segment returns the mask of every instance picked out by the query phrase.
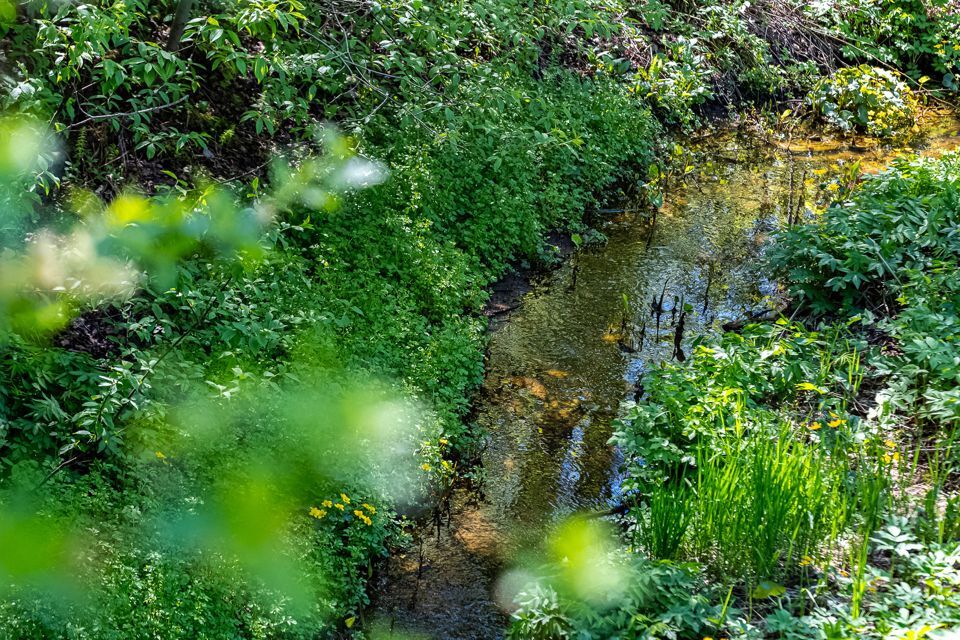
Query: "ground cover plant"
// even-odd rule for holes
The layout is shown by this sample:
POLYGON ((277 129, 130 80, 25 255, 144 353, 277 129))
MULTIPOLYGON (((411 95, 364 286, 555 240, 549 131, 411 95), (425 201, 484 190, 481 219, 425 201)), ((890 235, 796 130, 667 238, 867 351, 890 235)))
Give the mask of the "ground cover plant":
MULTIPOLYGON (((395 510, 420 514, 465 466, 481 439, 469 423, 470 393, 482 380, 485 287, 514 264, 548 264, 556 251, 542 240, 549 230, 577 231, 605 195, 641 186, 667 128, 693 130, 713 107, 805 98, 824 72, 881 58, 950 88, 955 67, 948 38, 957 10, 952 4, 922 5, 940 19, 917 23, 929 52, 862 51, 876 23, 894 20, 872 4, 853 10, 764 2, 559 2, 174 1, 0 2, 0 489, 0 638, 239 637, 271 638, 361 634, 369 576, 401 532, 395 510)), ((662 435, 662 486, 647 520, 636 511, 636 543, 656 548, 657 562, 623 561, 636 580, 656 569, 674 587, 662 597, 638 590, 631 598, 650 620, 707 583, 696 570, 658 563, 688 555, 719 573, 736 565, 752 583, 796 577, 780 566, 842 547, 844 527, 875 516, 859 497, 888 470, 891 451, 851 408, 862 346, 856 333, 788 327, 784 346, 808 358, 795 365, 778 353, 766 364, 812 371, 823 344, 831 344, 825 370, 804 381, 796 371, 766 396, 734 396, 716 400, 723 431, 689 446, 658 417, 662 435), (779 529, 750 551, 731 536, 752 523, 727 521, 686 483, 695 467, 719 499, 736 501, 753 524, 779 517, 779 529), (739 429, 761 429, 778 439, 742 445, 732 435, 739 429), (847 419, 835 443, 807 426, 847 419), (774 397, 809 415, 810 423, 768 408, 774 397), (784 474, 784 483, 759 487, 770 468, 784 474), (778 514, 756 497, 777 490, 778 514), (723 455, 739 466, 711 466, 723 455), (829 392, 791 387, 805 381, 829 392)), ((931 324, 952 326, 956 285, 942 248, 924 273, 884 295, 904 309, 885 326, 904 352, 870 366, 892 368, 888 405, 900 409, 923 397, 916 421, 955 420, 956 400, 941 346, 930 344, 931 324)), ((693 598, 683 622, 659 621, 699 634, 727 610, 706 595, 693 598)), ((956 524, 945 517, 910 526, 946 545, 956 524)), ((748 336, 730 352, 753 358, 772 337, 748 336)), ((714 428, 673 408, 690 433, 714 428)), ((798 275, 814 306, 825 293, 798 275)), ((948 489, 949 463, 944 468, 931 505, 948 489)), ((706 380, 716 372, 701 353, 694 360, 706 380)), ((898 127, 869 113, 860 127, 898 127)), ((777 370, 752 373, 777 381, 777 370)))

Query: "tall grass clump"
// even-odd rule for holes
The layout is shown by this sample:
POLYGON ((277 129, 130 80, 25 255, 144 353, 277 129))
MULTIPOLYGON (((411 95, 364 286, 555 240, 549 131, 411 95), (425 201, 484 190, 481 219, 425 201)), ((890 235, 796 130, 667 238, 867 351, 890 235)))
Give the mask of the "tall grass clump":
POLYGON ((695 560, 709 567, 716 576, 754 581, 785 578, 796 573, 802 560, 831 554, 845 530, 870 508, 857 499, 858 487, 886 474, 876 463, 876 433, 869 422, 848 413, 847 402, 858 392, 862 378, 858 345, 840 331, 812 332, 785 322, 779 325, 748 327, 742 335, 724 337, 717 345, 698 347, 688 365, 665 366, 649 382, 649 400, 628 409, 614 439, 630 460, 628 487, 638 545, 655 558, 695 560))
POLYGON ((680 480, 656 485, 650 492, 645 516, 638 519, 636 525, 637 538, 645 549, 655 558, 671 560, 676 558, 694 515, 693 492, 687 484, 685 478, 680 480))
POLYGON ((696 459, 697 515, 694 519, 690 547, 691 555, 713 566, 724 575, 743 573, 759 578, 779 578, 795 559, 811 554, 833 542, 835 533, 831 528, 833 515, 844 511, 846 496, 843 486, 848 469, 846 461, 798 438, 795 427, 788 423, 777 426, 770 435, 727 444, 721 453, 700 451, 696 459))

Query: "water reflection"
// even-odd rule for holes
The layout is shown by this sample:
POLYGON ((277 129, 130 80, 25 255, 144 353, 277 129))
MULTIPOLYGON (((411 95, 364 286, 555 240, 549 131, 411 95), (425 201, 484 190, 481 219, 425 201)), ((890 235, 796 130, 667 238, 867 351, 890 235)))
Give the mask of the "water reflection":
MULTIPOLYGON (((647 215, 624 214, 603 226, 608 242, 576 256, 576 283, 573 287, 572 262, 527 295, 519 311, 492 338, 484 401, 479 408, 479 422, 491 435, 484 461, 487 480, 486 493, 499 519, 524 540, 534 539, 555 519, 576 510, 605 508, 616 498, 616 452, 606 444, 620 403, 632 397, 644 372, 671 358, 679 316, 686 305, 684 343, 718 325, 760 315, 774 304, 777 286, 762 269, 759 258, 769 236, 789 223, 803 218, 808 206, 827 202, 832 192, 821 188, 839 164, 860 160, 863 171, 876 171, 906 149, 890 150, 859 140, 840 141, 822 137, 769 144, 733 132, 714 137, 692 150, 695 168, 669 197, 654 221, 647 215)), ((957 146, 958 121, 944 117, 929 123, 930 136, 919 143, 932 156, 957 146)))

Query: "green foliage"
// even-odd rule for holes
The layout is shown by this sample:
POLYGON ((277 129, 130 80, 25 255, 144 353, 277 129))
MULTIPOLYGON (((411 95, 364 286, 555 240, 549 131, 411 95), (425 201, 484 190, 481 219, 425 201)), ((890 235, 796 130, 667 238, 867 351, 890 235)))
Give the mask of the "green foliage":
POLYGON ((620 577, 627 586, 621 597, 598 608, 595 603, 560 597, 549 584, 535 584, 517 596, 518 609, 512 615, 512 625, 508 637, 518 640, 560 640, 570 638, 598 639, 616 637, 654 638, 658 637, 701 638, 717 626, 709 621, 719 616, 722 608, 711 602, 710 593, 695 567, 664 562, 652 562, 628 555, 621 558, 620 577))
POLYGON ((822 421, 833 412, 840 413, 858 391, 862 376, 855 366, 858 345, 840 329, 835 328, 823 333, 811 332, 796 324, 749 325, 740 333, 726 333, 710 344, 697 346, 686 366, 670 366, 653 372, 645 386, 654 401, 629 407, 618 425, 617 444, 645 463, 637 471, 636 479, 656 484, 669 478, 669 470, 689 461, 693 451, 702 446, 718 453, 725 452, 721 442, 726 438, 737 438, 752 425, 773 427, 774 433, 779 431, 779 416, 795 414, 822 421))
MULTIPOLYGON (((827 210, 822 221, 784 231, 770 255, 798 297, 819 302, 835 321, 816 332, 785 320, 720 335, 697 346, 686 363, 662 366, 645 379, 646 400, 626 407, 613 441, 625 454, 624 502, 630 507, 625 517, 632 548, 612 553, 613 562, 650 564, 643 556, 698 562, 688 569, 730 588, 726 605, 696 612, 701 627, 643 628, 646 638, 661 633, 671 637, 788 638, 947 638, 957 623, 956 537, 958 530, 953 390, 957 387, 954 366, 955 249, 951 246, 957 159, 951 155, 939 160, 900 159, 891 170, 868 180, 848 200, 827 210), (869 248, 876 252, 873 266, 855 286, 829 270, 869 248), (897 347, 871 348, 865 339, 880 329, 897 347), (906 487, 918 481, 930 487, 919 495, 906 487), (877 396, 867 401, 865 388, 877 396)), ((544 637, 603 637, 612 618, 639 610, 645 622, 650 614, 635 603, 584 603, 553 581, 530 589, 521 596, 514 631, 544 637)), ((690 583, 691 601, 717 602, 717 590, 690 583)), ((670 584, 672 580, 648 568, 627 583, 640 584, 651 575, 670 584)))
MULTIPOLYGON (((0 0, 0 31, 8 67, 0 79, 0 107, 40 122, 24 135, 18 118, 0 122, 0 176, 4 209, 0 296, 0 472, 3 514, 0 560, 6 599, 0 607, 0 628, 18 637, 310 637, 342 631, 366 603, 365 579, 396 533, 391 507, 446 485, 476 436, 465 422, 470 393, 482 379, 484 288, 513 262, 542 260, 546 230, 578 228, 584 211, 654 162, 660 120, 690 128, 709 101, 734 96, 741 84, 758 100, 807 89, 816 68, 766 41, 767 28, 747 2, 704 3, 468 0, 445 4, 406 0, 359 4, 300 0, 197 3, 176 52, 164 46, 175 2, 8 3, 0 0), (97 539, 82 563, 87 600, 52 593, 73 540, 97 539), (330 148, 322 133, 331 119, 355 137, 330 148), (39 488, 46 499, 20 510, 20 488, 39 488), (381 185, 382 168, 350 157, 358 153, 382 160, 392 178, 381 185), (278 148, 286 161, 269 164, 278 148)), ((591 589, 627 606, 605 608, 598 634, 698 634, 721 625, 702 621, 718 613, 698 591, 701 580, 691 567, 624 561, 618 570, 596 575, 597 544, 573 534, 577 585, 527 608, 549 610, 550 630, 530 617, 530 632, 547 636, 590 627, 591 589), (629 594, 615 588, 620 569, 642 586, 629 594)), ((691 549, 690 526, 703 512, 683 465, 707 469, 737 432, 736 424, 683 412, 672 406, 677 427, 655 420, 664 437, 642 445, 677 482, 652 499, 641 537, 660 556, 682 556, 691 549)), ((807 442, 772 449, 749 443, 732 458, 755 470, 785 450, 798 462, 787 475, 804 482, 756 488, 757 495, 780 491, 789 514, 760 553, 771 564, 796 555, 784 530, 797 525, 796 495, 808 495, 822 448, 807 442)), ((761 369, 744 376, 796 406, 799 379, 834 389, 815 411, 841 411, 855 381, 817 368, 798 339, 799 366, 774 358, 787 373, 761 369)), ((757 405, 741 412, 778 433, 767 399, 747 394, 757 405)), ((675 379, 688 402, 697 388, 675 379)), ((922 366, 947 366, 931 352, 922 366)), ((716 409, 741 415, 723 398, 716 409)))
MULTIPOLYGON (((21 382, 4 389, 2 440, 24 451, 34 445, 33 456, 50 455, 53 444, 59 457, 95 450, 120 455, 122 420, 140 411, 140 402, 148 397, 155 369, 184 340, 188 330, 208 321, 217 299, 188 298, 182 324, 168 326, 179 334, 149 355, 129 344, 117 360, 101 362, 50 350, 46 341, 86 307, 130 297, 138 285, 182 297, 183 260, 188 256, 207 265, 208 271, 224 274, 217 286, 244 273, 243 265, 252 266, 266 253, 261 234, 272 219, 306 203, 321 209, 333 203, 333 190, 352 184, 357 171, 366 171, 363 163, 346 165, 349 150, 334 142, 325 158, 305 160, 295 171, 278 163, 276 186, 253 206, 242 206, 231 192, 210 186, 189 192, 149 198, 131 192, 123 194, 108 204, 88 193, 74 199, 84 221, 58 233, 54 229, 26 230, 22 219, 30 210, 29 200, 17 192, 21 182, 6 180, 0 193, 11 204, 2 243, 8 248, 0 262, 6 277, 0 291, 0 337, 5 377, 21 382), (71 402, 79 392, 87 396, 82 402, 71 402), (72 367, 67 372, 48 365, 72 367)), ((159 297, 146 297, 139 301, 159 316, 159 297)), ((8 465, 21 461, 21 456, 3 455, 8 465)), ((121 328, 98 327, 115 335, 121 328)), ((142 342, 151 342, 151 335, 140 335, 142 342)), ((95 348, 111 350, 109 343, 95 348)))
POLYGON ((558 69, 581 78, 606 78, 629 84, 668 121, 688 126, 695 122, 695 109, 721 92, 730 100, 739 84, 748 84, 757 100, 790 93, 797 77, 816 73, 801 60, 775 52, 747 2, 710 2, 689 13, 656 1, 637 7, 630 3, 583 0, 543 4, 517 1, 467 0, 437 9, 429 3, 393 0, 360 8, 311 0, 218 2, 196 5, 177 52, 162 46, 175 3, 120 0, 82 4, 28 4, 11 27, 7 42, 15 67, 2 80, 7 87, 1 107, 49 118, 76 152, 70 156, 68 178, 84 184, 109 177, 118 182, 139 174, 156 179, 150 165, 173 167, 201 165, 221 175, 237 154, 252 154, 243 170, 268 154, 266 139, 309 140, 317 123, 329 118, 376 138, 397 127, 416 132, 418 143, 444 133, 447 125, 468 116, 482 94, 486 109, 529 89, 525 81, 558 69))
POLYGON ((847 132, 861 130, 878 137, 902 136, 912 130, 918 117, 918 104, 911 88, 893 72, 883 69, 862 65, 842 69, 829 78, 822 79, 813 90, 808 99, 814 108, 827 123, 847 132))
POLYGON ((5 622, 0 637, 12 639, 53 637, 67 632, 71 638, 90 639, 140 637, 191 638, 306 638, 304 618, 292 610, 281 595, 254 589, 252 593, 236 586, 241 578, 235 567, 221 561, 198 559, 190 561, 174 550, 151 550, 127 540, 114 540, 125 545, 120 552, 104 541, 95 542, 90 552, 98 554, 98 575, 83 603, 70 606, 53 603, 27 591, 8 595, 0 606, 0 618, 5 622))
MULTIPOLYGON (((755 624, 742 619, 732 621, 727 637, 748 639, 774 637, 800 640, 855 637, 875 640, 890 638, 918 638, 949 639, 958 622, 957 613, 960 608, 960 593, 958 589, 957 554, 960 549, 956 543, 924 545, 916 544, 911 523, 899 520, 890 522, 873 537, 871 547, 877 561, 866 566, 863 581, 865 586, 860 616, 852 616, 845 601, 831 598, 819 601, 810 608, 798 608, 787 598, 781 598, 778 608, 755 624)), ((831 577, 842 588, 849 588, 856 578, 839 573, 831 577)))
POLYGON ((914 274, 936 272, 938 264, 956 255, 957 248, 952 234, 942 234, 939 229, 952 227, 955 223, 960 161, 953 155, 940 160, 901 159, 894 162, 892 169, 868 178, 849 201, 836 203, 824 213, 822 224, 802 225, 785 233, 771 251, 771 261, 787 278, 791 292, 818 314, 840 309, 855 313, 863 309, 877 311, 895 304, 900 287, 914 274))
POLYGON ((636 77, 636 92, 654 104, 667 122, 689 128, 697 122, 694 108, 712 97, 709 79, 709 69, 706 65, 706 53, 697 39, 687 39, 682 37, 675 43, 671 43, 666 54, 656 54, 646 69, 638 70, 636 77))
POLYGON ((872 427, 847 414, 846 405, 856 397, 862 379, 857 348, 837 329, 822 335, 785 323, 747 327, 742 334, 727 334, 716 344, 697 347, 686 366, 670 366, 656 371, 646 384, 649 401, 626 410, 614 439, 629 461, 624 491, 636 493, 636 505, 631 512, 640 544, 652 557, 697 559, 719 575, 752 579, 782 579, 801 557, 825 552, 864 507, 856 502, 859 484, 883 475, 872 427))
POLYGON ((891 401, 904 410, 944 422, 955 422, 958 416, 956 392, 957 376, 957 258, 959 249, 953 232, 943 232, 957 225, 960 161, 955 154, 937 160, 903 159, 896 161, 890 170, 867 179, 849 201, 836 204, 824 213, 822 223, 800 226, 785 233, 771 253, 772 263, 790 284, 790 293, 816 313, 860 314, 879 318, 879 327, 896 339, 902 351, 880 365, 893 376, 891 401))
MULTIPOLYGON (((100 299, 26 286, 10 290, 10 298, 71 301, 56 313, 59 346, 17 330, 0 349, 4 402, 0 438, 4 468, 37 484, 65 485, 63 500, 47 511, 61 526, 58 541, 80 536, 84 519, 99 517, 116 550, 111 567, 96 561, 84 579, 95 613, 72 601, 68 615, 46 616, 43 601, 51 593, 21 591, 3 613, 3 625, 39 636, 68 633, 71 619, 86 618, 104 634, 119 633, 139 599, 150 599, 150 613, 132 633, 159 633, 164 625, 186 638, 207 627, 212 637, 311 637, 332 631, 363 608, 369 570, 395 532, 390 504, 428 499, 431 486, 448 481, 455 467, 446 459, 471 444, 464 422, 469 391, 481 382, 484 286, 513 260, 539 258, 544 231, 577 223, 598 192, 651 160, 655 124, 642 103, 611 77, 583 77, 551 65, 536 79, 510 63, 486 64, 490 46, 527 49, 531 65, 538 57, 522 35, 508 44, 502 16, 434 13, 406 4, 402 10, 443 22, 392 22, 376 61, 362 57, 403 100, 384 101, 376 89, 360 91, 348 112, 365 120, 356 147, 386 162, 393 179, 373 189, 355 191, 380 180, 360 159, 320 166, 298 152, 271 170, 270 185, 208 187, 181 179, 157 198, 127 192, 108 206, 85 200, 89 221, 115 220, 118 224, 86 228, 105 257, 135 260, 137 286, 96 312, 100 299), (345 429, 358 421, 335 413, 302 385, 307 380, 349 390, 374 378, 420 405, 414 416, 398 421, 413 431, 390 442, 345 429), (90 466, 105 465, 107 480, 97 491, 116 499, 102 514, 79 498, 90 466), (369 524, 351 511, 322 506, 340 491, 362 495, 378 511, 369 524), (217 220, 233 220, 256 241, 232 264, 234 234, 217 220), (181 619, 173 585, 189 585, 191 617, 181 619), (115 522, 120 501, 143 514, 135 527, 115 522), (449 26, 476 40, 476 53, 442 37, 449 26), (166 520, 171 520, 187 549, 172 545, 166 520), (425 60, 442 67, 430 73, 440 87, 424 82, 425 60), (330 416, 325 428, 303 416, 330 416), (383 459, 398 446, 403 458, 383 459)), ((305 21, 296 6, 248 3, 191 21, 177 55, 154 45, 161 4, 62 6, 61 13, 18 25, 15 45, 23 47, 21 74, 43 90, 11 92, 11 107, 45 113, 56 103, 75 158, 68 180, 96 182, 104 176, 92 166, 112 159, 89 155, 97 140, 112 139, 142 162, 170 162, 193 145, 160 138, 197 126, 196 147, 219 156, 225 148, 294 124, 312 150, 317 101, 361 84, 370 89, 369 72, 344 65, 346 44, 305 21), (53 61, 74 28, 99 48, 65 66, 71 77, 58 85, 53 61), (210 87, 252 102, 244 113, 236 103, 192 99, 210 87), (255 82, 262 92, 235 89, 255 82)), ((39 223, 34 199, 26 203, 18 236, 9 240, 19 265, 32 257, 20 243, 39 223)), ((62 581, 58 562, 15 577, 22 582, 40 574, 62 581)), ((10 534, 20 540, 40 525, 33 514, 10 534)), ((538 30, 520 10, 505 17, 520 30, 538 30)), ((575 28, 607 29, 585 12, 575 28)), ((384 19, 358 15, 357 34, 384 19)), ((381 411, 369 392, 352 404, 381 411)), ((394 415, 386 409, 359 424, 378 424, 394 415)))
MULTIPOLYGON (((834 321, 815 332, 784 320, 721 335, 698 346, 686 364, 661 367, 645 380, 646 400, 627 407, 614 440, 626 454, 627 521, 636 553, 698 561, 712 579, 729 583, 751 601, 751 614, 726 607, 715 634, 733 638, 946 638, 957 623, 956 537, 958 532, 955 441, 956 335, 956 248, 952 244, 956 202, 957 156, 935 160, 899 159, 890 170, 873 177, 824 213, 822 220, 785 230, 767 255, 797 298, 834 321), (882 348, 870 348, 865 338, 879 336, 882 348), (918 494, 907 487, 918 482, 929 487, 918 494), (876 398, 864 398, 867 387, 876 398)), ((559 591, 547 614, 566 613, 567 598, 559 591)))
POLYGON ((874 640, 893 638, 948 638, 958 623, 957 613, 960 609, 960 580, 957 571, 959 547, 957 543, 918 545, 913 523, 895 519, 883 526, 871 540, 871 551, 876 561, 865 566, 862 616, 851 616, 848 599, 827 594, 827 589, 850 590, 855 578, 841 571, 822 575, 819 592, 810 591, 796 599, 781 584, 761 583, 753 592, 759 610, 753 616, 721 602, 723 594, 708 586, 693 566, 651 562, 627 555, 623 561, 632 563, 628 573, 631 589, 627 601, 613 609, 599 610, 565 598, 544 583, 531 586, 518 597, 519 608, 513 617, 512 638, 562 639, 566 638, 643 637, 691 638, 720 637, 742 640, 773 638, 796 640, 859 638, 874 640), (772 603, 766 607, 759 606, 764 600, 772 603))
MULTIPOLYGON (((348 513, 340 523, 312 518, 304 507, 276 543, 282 543, 283 553, 267 552, 268 562, 295 563, 297 586, 314 596, 307 603, 297 597, 298 591, 277 578, 283 567, 273 564, 267 571, 251 573, 250 555, 226 552, 225 538, 237 535, 221 529, 209 532, 220 536, 216 548, 203 542, 203 527, 218 526, 208 519, 199 527, 188 518, 204 520, 211 515, 204 501, 210 494, 190 494, 202 487, 189 481, 194 460, 171 453, 142 462, 142 479, 118 488, 109 468, 98 465, 79 482, 50 484, 42 510, 48 539, 89 541, 81 549, 68 551, 71 568, 68 577, 50 573, 25 583, 21 573, 17 586, 4 585, 0 608, 3 638, 43 638, 62 634, 81 639, 140 637, 203 638, 311 638, 335 628, 342 614, 365 606, 363 587, 372 560, 383 553, 386 541, 394 534, 389 511, 374 510, 354 494, 353 503, 370 516, 370 526, 348 513), (173 503, 186 500, 191 506, 187 514, 173 503)), ((261 523, 245 519, 254 513, 237 502, 245 518, 239 524, 248 533, 262 533, 261 523)), ((14 524, 10 532, 15 536, 26 533, 14 524)), ((243 487, 233 486, 247 500, 250 496, 243 487)), ((47 570, 57 571, 47 558, 47 570)))
POLYGON ((849 59, 870 62, 878 61, 899 69, 918 79, 925 73, 935 73, 945 88, 955 92, 958 87, 957 73, 960 68, 960 44, 956 37, 960 22, 960 9, 953 0, 859 0, 841 3, 820 0, 806 5, 806 11, 817 20, 835 29, 845 42, 844 53, 849 59))

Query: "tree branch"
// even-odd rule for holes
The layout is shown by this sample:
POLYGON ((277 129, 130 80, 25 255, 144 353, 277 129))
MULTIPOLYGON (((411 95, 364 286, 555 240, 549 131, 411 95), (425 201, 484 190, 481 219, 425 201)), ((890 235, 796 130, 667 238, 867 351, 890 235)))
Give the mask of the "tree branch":
POLYGON ((191 95, 186 95, 175 101, 164 104, 133 111, 120 113, 96 115, 89 116, 83 120, 67 126, 67 130, 78 127, 92 121, 97 121, 107 119, 125 117, 147 113, 173 107, 182 103, 189 99, 191 95))

